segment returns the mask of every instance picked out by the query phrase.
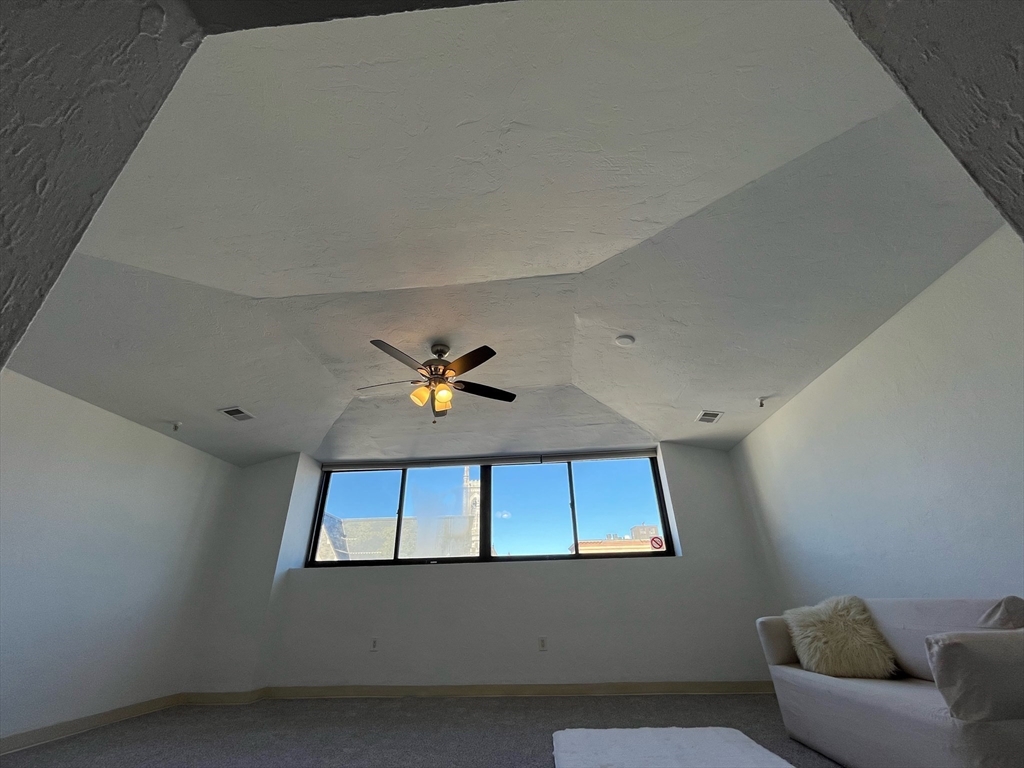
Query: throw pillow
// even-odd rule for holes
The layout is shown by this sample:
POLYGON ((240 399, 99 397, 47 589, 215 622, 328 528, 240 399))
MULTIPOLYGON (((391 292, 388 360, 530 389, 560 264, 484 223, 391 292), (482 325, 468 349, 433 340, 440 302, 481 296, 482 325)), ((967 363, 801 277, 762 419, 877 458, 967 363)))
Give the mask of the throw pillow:
POLYGON ((1024 675, 1024 629, 941 633, 928 636, 926 642, 929 663, 937 686, 948 706, 952 717, 959 720, 973 722, 1024 719, 1024 691, 1020 685, 1024 675))
POLYGON ((803 669, 835 677, 890 678, 896 670, 894 653, 876 626, 864 601, 854 595, 829 598, 816 606, 786 610, 784 616, 798 657, 803 669))
POLYGON ((977 625, 981 628, 1004 629, 1019 629, 1024 628, 1024 598, 1013 596, 1008 596, 999 601, 982 616, 977 625))

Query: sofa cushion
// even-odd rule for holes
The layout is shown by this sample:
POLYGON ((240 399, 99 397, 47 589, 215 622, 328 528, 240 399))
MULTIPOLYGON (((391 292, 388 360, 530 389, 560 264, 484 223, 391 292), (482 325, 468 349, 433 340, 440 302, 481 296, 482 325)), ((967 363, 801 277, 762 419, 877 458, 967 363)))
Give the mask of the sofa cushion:
POLYGON ((797 665, 780 665, 770 670, 777 686, 782 681, 801 688, 811 700, 818 702, 815 706, 824 708, 830 700, 842 700, 847 706, 880 712, 884 719, 897 720, 901 714, 908 719, 915 719, 924 724, 947 727, 952 725, 947 705, 934 684, 912 678, 876 679, 854 678, 837 678, 813 674, 797 665))
POLYGON ((793 646, 803 668, 810 671, 835 677, 888 678, 896 671, 895 658, 892 650, 876 627, 870 613, 862 600, 853 596, 832 597, 815 606, 784 611, 784 618, 789 629, 793 646))
POLYGON ((999 599, 938 599, 866 598, 865 602, 874 618, 876 625, 893 650, 899 667, 911 676, 921 679, 934 681, 928 661, 925 639, 929 635, 952 631, 976 630, 981 616, 997 603, 999 599))
POLYGON ((795 665, 770 667, 776 694, 787 730, 793 737, 849 768, 936 768, 973 766, 989 768, 1021 768, 1020 756, 1024 751, 1024 727, 1020 721, 966 722, 952 719, 941 694, 933 683, 912 678, 881 680, 830 677, 811 673, 795 665))
POLYGON ((1016 596, 1007 596, 998 602, 979 619, 978 626, 982 628, 1003 629, 1019 629, 1024 628, 1024 599, 1016 596))
POLYGON ((937 687, 947 704, 951 715, 958 720, 974 722, 1024 719, 1024 629, 998 631, 988 630, 936 634, 925 638, 930 665, 937 687))

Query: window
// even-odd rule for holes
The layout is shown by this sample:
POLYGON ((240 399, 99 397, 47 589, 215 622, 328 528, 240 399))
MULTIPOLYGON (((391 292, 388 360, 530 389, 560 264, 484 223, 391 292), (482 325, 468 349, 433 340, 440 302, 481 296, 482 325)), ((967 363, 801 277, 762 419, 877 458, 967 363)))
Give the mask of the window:
POLYGON ((529 463, 493 463, 363 469, 327 468, 307 566, 430 562, 647 556, 672 555, 655 461, 650 456, 633 457, 536 459, 529 463))
POLYGON ((414 468, 408 470, 403 506, 399 559, 469 557, 479 555, 480 531, 480 467, 451 467, 414 468))
POLYGON ((580 555, 587 556, 605 553, 646 552, 665 548, 665 537, 661 522, 661 512, 651 471, 642 460, 632 459, 576 461, 571 463, 580 555))
POLYGON ((402 470, 339 472, 328 475, 329 483, 315 553, 316 559, 322 561, 389 560, 394 557, 398 497, 402 479, 402 470))
POLYGON ((492 554, 496 556, 518 556, 567 554, 573 551, 574 538, 567 463, 496 466, 492 468, 492 554))

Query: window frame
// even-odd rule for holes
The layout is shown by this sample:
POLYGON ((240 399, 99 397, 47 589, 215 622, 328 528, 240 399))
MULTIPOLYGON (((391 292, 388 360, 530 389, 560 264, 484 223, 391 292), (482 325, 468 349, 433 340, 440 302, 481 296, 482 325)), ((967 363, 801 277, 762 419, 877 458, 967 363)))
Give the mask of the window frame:
POLYGON ((661 476, 655 451, 634 451, 630 452, 566 454, 535 456, 499 457, 484 457, 396 462, 324 463, 322 468, 316 508, 305 563, 306 568, 358 567, 537 561, 673 557, 676 553, 661 476), (572 461, 647 459, 650 465, 664 544, 664 549, 640 552, 596 553, 580 554, 572 461), (567 464, 570 505, 573 533, 573 551, 562 554, 498 556, 491 554, 492 515, 491 472, 493 466, 562 463, 567 464), (408 469, 452 466, 480 466, 480 553, 475 556, 459 557, 399 558, 408 469), (399 469, 402 473, 396 512, 396 531, 394 551, 391 559, 326 561, 315 560, 332 474, 353 471, 375 471, 399 469))

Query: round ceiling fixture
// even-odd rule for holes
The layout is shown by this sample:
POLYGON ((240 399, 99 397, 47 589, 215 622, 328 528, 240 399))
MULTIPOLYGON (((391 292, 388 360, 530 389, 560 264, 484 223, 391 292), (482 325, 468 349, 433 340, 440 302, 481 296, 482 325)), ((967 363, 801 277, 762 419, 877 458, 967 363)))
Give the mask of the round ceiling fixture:
POLYGON ((616 344, 621 347, 627 347, 633 345, 635 342, 635 337, 631 335, 627 334, 619 335, 615 340, 616 344))

